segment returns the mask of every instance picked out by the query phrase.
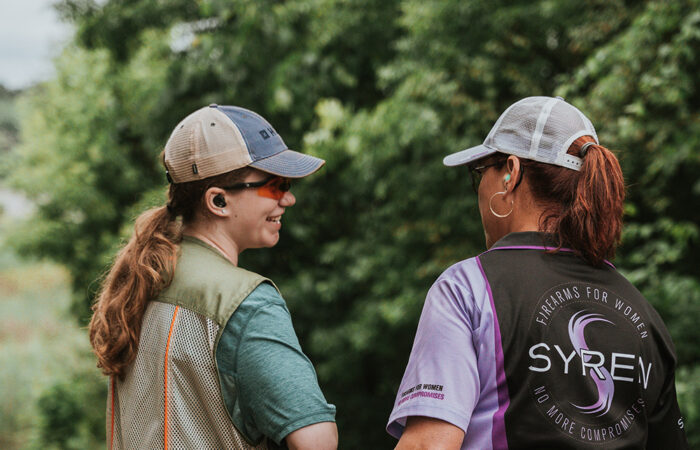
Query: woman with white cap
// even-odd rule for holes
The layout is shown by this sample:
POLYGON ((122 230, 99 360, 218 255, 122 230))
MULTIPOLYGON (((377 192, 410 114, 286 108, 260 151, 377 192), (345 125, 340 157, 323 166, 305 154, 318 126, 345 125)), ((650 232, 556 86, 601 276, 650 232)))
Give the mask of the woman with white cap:
POLYGON ((290 179, 307 176, 319 169, 325 161, 289 150, 271 125, 256 113, 239 107, 211 105, 192 113, 176 126, 165 147, 163 158, 170 187, 168 204, 145 212, 136 221, 134 234, 116 258, 103 283, 90 325, 90 338, 101 369, 110 379, 107 413, 108 448, 275 448, 286 445, 290 448, 336 449, 335 407, 327 403, 319 387, 314 368, 299 346, 286 305, 272 281, 238 267, 238 255, 246 249, 274 246, 278 242, 283 213, 297 201, 290 191, 290 179))
POLYGON ((472 173, 488 251, 449 267, 435 282, 427 296, 410 357, 386 430, 399 439, 398 449, 429 448, 495 449, 536 448, 640 448, 667 449, 688 448, 674 385, 675 356, 672 341, 660 317, 636 289, 609 262, 620 239, 623 212, 624 182, 617 158, 599 143, 593 125, 580 111, 560 98, 528 97, 513 104, 499 118, 483 144, 445 157, 445 166, 467 165, 472 173))

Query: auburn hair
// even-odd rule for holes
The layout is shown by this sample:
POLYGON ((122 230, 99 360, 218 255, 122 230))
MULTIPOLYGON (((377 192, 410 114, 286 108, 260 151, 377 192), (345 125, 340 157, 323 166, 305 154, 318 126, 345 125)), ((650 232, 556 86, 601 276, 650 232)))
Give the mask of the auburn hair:
POLYGON ((606 259, 613 259, 621 237, 624 198, 625 194, 624 178, 617 158, 610 150, 596 143, 592 136, 582 136, 574 141, 568 149, 568 153, 582 158, 583 164, 580 170, 576 171, 558 166, 525 159, 520 160, 530 189, 536 201, 545 208, 540 220, 540 230, 553 233, 558 241, 558 248, 569 247, 580 256, 594 266, 601 266, 606 259), (581 154, 582 147, 589 142, 594 144, 589 145, 585 154, 581 154))
POLYGON ((211 187, 229 185, 242 181, 250 171, 248 167, 200 180, 170 185, 167 205, 147 210, 136 219, 133 233, 127 244, 120 250, 105 277, 93 308, 93 315, 89 325, 89 338, 98 360, 98 366, 105 375, 123 377, 127 368, 135 359, 139 341, 142 320, 148 301, 157 297, 159 293, 169 285, 176 266, 179 247, 182 237, 182 226, 192 222, 200 214, 204 214, 205 208, 203 200, 205 192, 211 187))

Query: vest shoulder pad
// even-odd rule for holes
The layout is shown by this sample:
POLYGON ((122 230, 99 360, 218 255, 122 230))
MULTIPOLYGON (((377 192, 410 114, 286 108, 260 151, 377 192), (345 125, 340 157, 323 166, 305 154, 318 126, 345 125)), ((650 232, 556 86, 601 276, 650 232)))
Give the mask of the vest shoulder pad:
POLYGON ((261 283, 268 282, 274 286, 270 280, 260 275, 235 266, 216 250, 210 247, 203 242, 190 238, 184 238, 181 244, 178 259, 171 283, 167 288, 162 291, 156 300, 180 306, 206 316, 223 327, 242 301, 261 283))

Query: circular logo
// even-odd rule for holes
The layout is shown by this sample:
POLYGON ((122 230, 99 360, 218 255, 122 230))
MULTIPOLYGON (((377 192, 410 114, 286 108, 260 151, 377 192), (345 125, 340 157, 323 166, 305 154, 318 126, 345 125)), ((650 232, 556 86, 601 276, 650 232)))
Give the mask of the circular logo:
POLYGON ((646 328, 647 320, 636 307, 614 293, 599 286, 581 283, 569 283, 551 288, 539 299, 531 325, 531 335, 538 337, 528 350, 532 400, 548 422, 562 432, 578 440, 591 443, 612 441, 625 434, 643 414, 644 402, 641 393, 649 385, 653 372, 652 363, 643 356, 643 340, 650 337, 646 328))

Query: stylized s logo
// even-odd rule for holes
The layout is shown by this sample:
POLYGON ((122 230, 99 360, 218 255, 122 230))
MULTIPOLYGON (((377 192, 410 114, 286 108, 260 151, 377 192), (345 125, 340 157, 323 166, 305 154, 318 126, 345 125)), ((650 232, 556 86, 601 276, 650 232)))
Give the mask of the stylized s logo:
MULTIPOLYGON (((585 414, 594 414, 599 413, 598 417, 602 416, 608 412, 611 407, 615 388, 614 383, 610 374, 604 367, 595 367, 590 370, 590 376, 594 379, 598 392, 598 399, 594 404, 587 406, 571 404, 585 414)), ((589 323, 596 322, 606 322, 614 325, 614 323, 606 319, 600 314, 596 313, 584 314, 586 310, 578 312, 571 317, 568 327, 570 340, 574 348, 581 358, 582 363, 589 362, 593 355, 581 350, 589 350, 584 335, 585 328, 589 323)))

